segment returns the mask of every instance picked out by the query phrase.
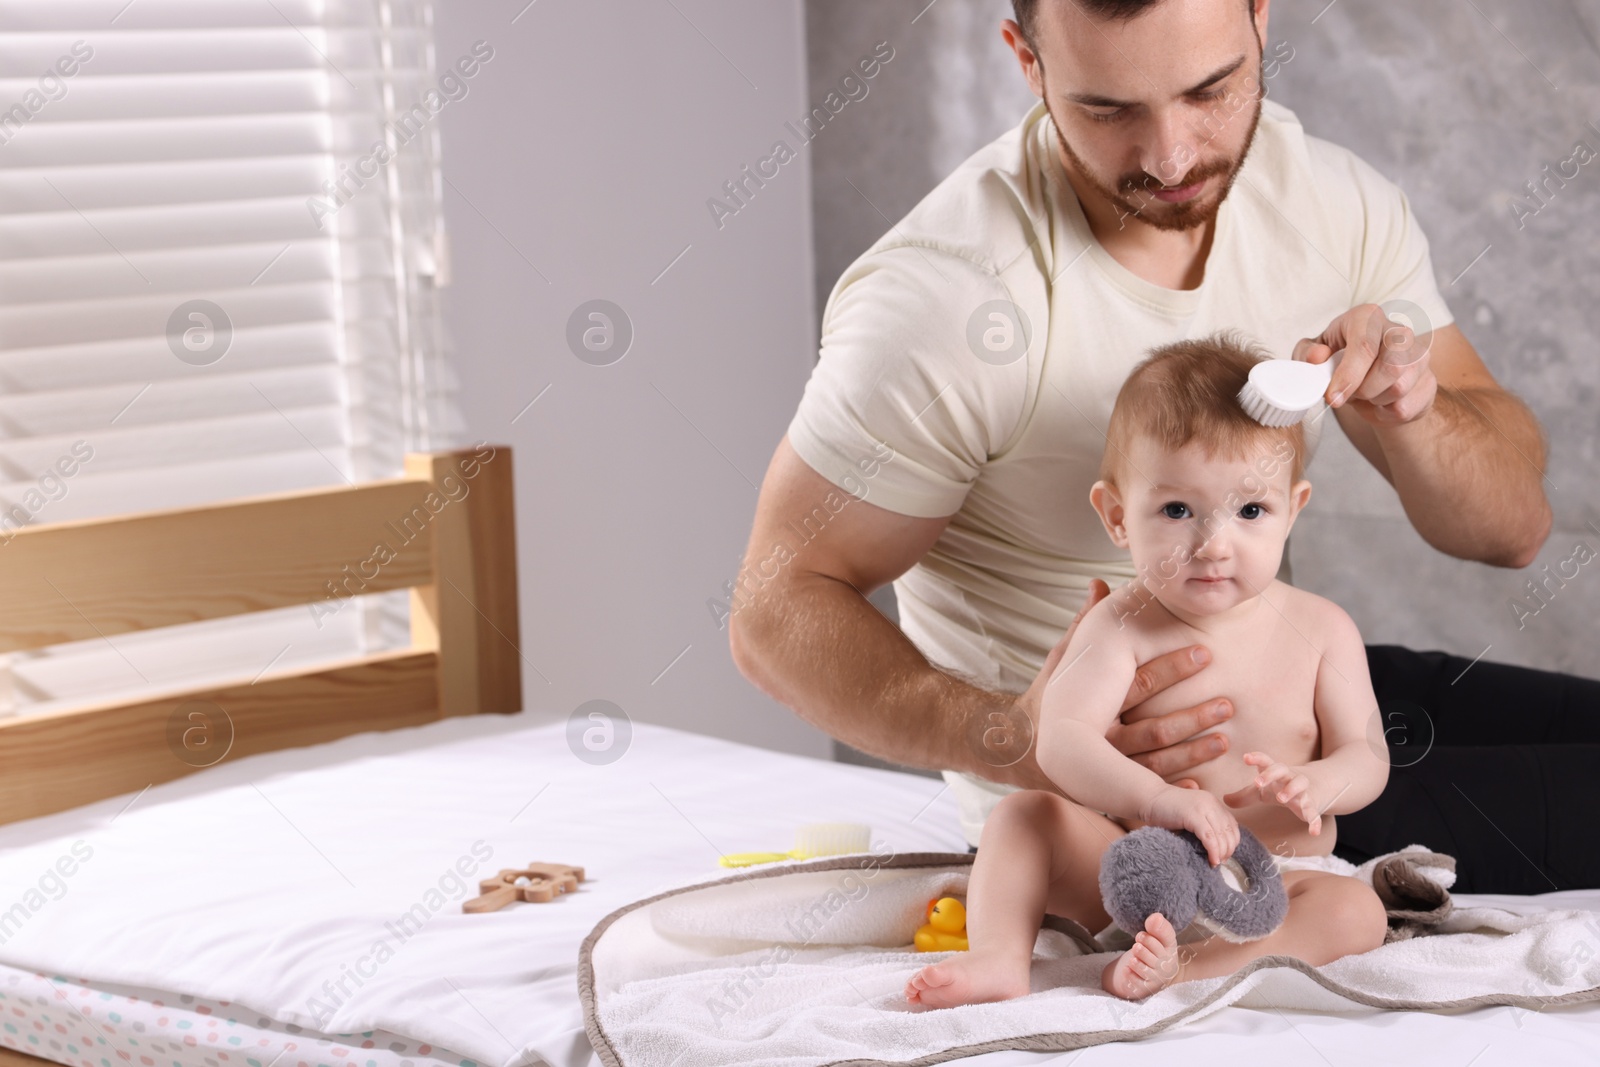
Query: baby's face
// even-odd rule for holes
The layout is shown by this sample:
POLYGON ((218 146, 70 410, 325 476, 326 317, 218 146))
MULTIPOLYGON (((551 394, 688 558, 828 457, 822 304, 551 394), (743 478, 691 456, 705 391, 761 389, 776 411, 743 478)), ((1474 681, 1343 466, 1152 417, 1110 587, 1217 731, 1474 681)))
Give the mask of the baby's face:
POLYGON ((1311 494, 1308 480, 1291 485, 1293 447, 1286 439, 1242 458, 1208 457, 1196 441, 1171 452, 1149 438, 1137 437, 1127 454, 1120 493, 1101 482, 1091 496, 1114 543, 1129 550, 1133 563, 1153 594, 1177 615, 1215 616, 1246 603, 1275 579, 1292 522, 1311 494))

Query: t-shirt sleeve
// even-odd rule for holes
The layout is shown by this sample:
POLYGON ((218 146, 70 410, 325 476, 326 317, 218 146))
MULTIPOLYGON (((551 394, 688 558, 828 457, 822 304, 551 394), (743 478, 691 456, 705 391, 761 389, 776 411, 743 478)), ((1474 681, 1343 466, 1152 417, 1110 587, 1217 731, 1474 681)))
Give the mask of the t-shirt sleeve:
POLYGON ((1037 313, 1020 312, 1028 321, 1019 344, 1013 331, 1021 324, 1006 288, 995 274, 961 257, 923 247, 899 247, 866 255, 850 267, 832 292, 823 318, 819 357, 787 432, 790 443, 800 457, 825 478, 856 496, 892 511, 917 517, 941 517, 957 513, 988 458, 1008 441, 1022 418, 1029 363, 1043 347, 1037 313))
POLYGON ((1389 317, 1406 323, 1419 335, 1453 322, 1453 315, 1438 290, 1427 240, 1403 190, 1351 152, 1346 157, 1359 199, 1364 221, 1355 277, 1352 281, 1353 305, 1371 303, 1383 306, 1389 317))

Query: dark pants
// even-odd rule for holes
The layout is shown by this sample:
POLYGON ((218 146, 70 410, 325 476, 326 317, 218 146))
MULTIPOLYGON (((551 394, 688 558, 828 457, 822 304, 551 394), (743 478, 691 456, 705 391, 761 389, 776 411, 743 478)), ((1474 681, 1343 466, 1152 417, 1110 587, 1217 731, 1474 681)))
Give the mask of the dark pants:
POLYGON ((1369 665, 1389 744, 1392 766, 1388 785, 1377 800, 1356 813, 1339 816, 1335 854, 1356 863, 1415 842, 1458 859, 1455 891, 1524 894, 1600 886, 1600 709, 1600 680, 1458 657, 1438 651, 1417 652, 1394 645, 1367 646, 1369 665))
POLYGON ((1414 843, 1457 858, 1456 892, 1531 894, 1600 885, 1600 681, 1430 651, 1418 652, 1397 646, 1368 645, 1368 660, 1391 756, 1391 773, 1383 794, 1361 811, 1338 816, 1335 854, 1355 864, 1414 843))

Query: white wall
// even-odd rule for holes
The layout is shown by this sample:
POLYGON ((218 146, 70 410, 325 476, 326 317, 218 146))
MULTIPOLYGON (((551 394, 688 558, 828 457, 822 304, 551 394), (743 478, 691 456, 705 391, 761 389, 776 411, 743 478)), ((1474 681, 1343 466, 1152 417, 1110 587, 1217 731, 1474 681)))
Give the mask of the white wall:
POLYGON ((727 640, 706 605, 737 572, 765 467, 794 410, 814 360, 809 158, 802 152, 718 230, 705 203, 746 164, 754 164, 807 108, 801 0, 674 0, 670 3, 449 0, 436 5, 437 60, 441 71, 483 38, 495 54, 441 115, 445 215, 451 235, 453 279, 445 294, 445 321, 468 439, 507 441, 515 450, 525 706, 561 719, 592 698, 612 700, 631 717, 788 751, 827 756, 829 740, 749 684, 731 663, 727 640), (579 305, 596 297, 616 302, 633 322, 634 339, 624 358, 605 367, 581 361, 567 346, 567 319, 579 305))

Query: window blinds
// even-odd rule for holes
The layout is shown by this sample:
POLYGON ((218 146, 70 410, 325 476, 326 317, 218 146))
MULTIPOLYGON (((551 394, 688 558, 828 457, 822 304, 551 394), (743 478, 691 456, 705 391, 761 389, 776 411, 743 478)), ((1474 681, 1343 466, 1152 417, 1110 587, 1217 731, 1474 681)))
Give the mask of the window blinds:
MULTIPOLYGON (((406 450, 429 448, 440 342, 435 291, 441 272, 436 120, 422 101, 434 83, 429 4, 412 0, 0 0, 0 546, 20 526, 397 475, 406 450)), ((267 613, 11 656, 0 672, 0 709, 23 714, 89 698, 174 688, 394 645, 404 640, 404 599, 390 596, 317 622, 308 609, 267 613)))

